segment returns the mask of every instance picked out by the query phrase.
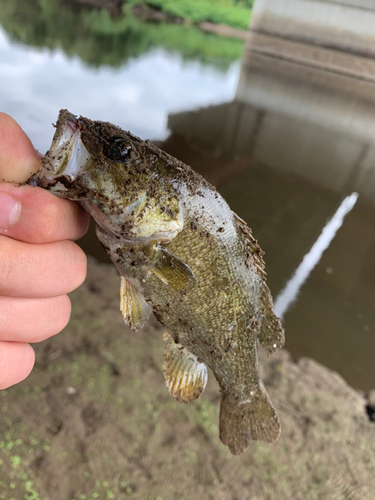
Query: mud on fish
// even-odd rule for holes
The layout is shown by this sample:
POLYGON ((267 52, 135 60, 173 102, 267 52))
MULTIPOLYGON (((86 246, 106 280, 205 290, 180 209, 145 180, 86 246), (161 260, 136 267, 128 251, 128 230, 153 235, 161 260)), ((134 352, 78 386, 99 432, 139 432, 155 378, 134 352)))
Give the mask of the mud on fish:
POLYGON ((44 188, 59 196, 78 202, 96 222, 96 234, 120 274, 120 308, 125 322, 135 331, 143 327, 151 311, 167 330, 163 369, 166 384, 171 395, 180 402, 192 402, 203 393, 207 380, 207 366, 214 374, 221 389, 220 424, 220 439, 236 455, 242 453, 253 439, 269 443, 279 439, 280 424, 274 408, 260 378, 257 352, 258 342, 270 354, 284 344, 284 333, 278 318, 274 315, 272 299, 265 278, 263 254, 246 223, 233 213, 215 188, 189 167, 151 144, 111 124, 75 116, 66 110, 61 110, 51 148, 43 159, 41 169, 28 182, 44 188))

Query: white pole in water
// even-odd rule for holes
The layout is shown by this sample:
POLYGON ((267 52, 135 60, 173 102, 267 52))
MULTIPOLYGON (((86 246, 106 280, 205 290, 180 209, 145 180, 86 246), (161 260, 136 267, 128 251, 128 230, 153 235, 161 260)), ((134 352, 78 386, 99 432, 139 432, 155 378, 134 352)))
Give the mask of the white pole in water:
POLYGON ((308 253, 304 257, 302 261, 291 277, 282 291, 280 292, 275 301, 274 308, 275 313, 282 320, 284 315, 290 307, 297 299, 298 294, 302 286, 307 279, 313 269, 319 262, 323 253, 329 246, 336 234, 338 230, 342 225, 345 217, 353 208, 358 198, 358 193, 353 193, 344 199, 338 209, 323 229, 320 235, 308 253))

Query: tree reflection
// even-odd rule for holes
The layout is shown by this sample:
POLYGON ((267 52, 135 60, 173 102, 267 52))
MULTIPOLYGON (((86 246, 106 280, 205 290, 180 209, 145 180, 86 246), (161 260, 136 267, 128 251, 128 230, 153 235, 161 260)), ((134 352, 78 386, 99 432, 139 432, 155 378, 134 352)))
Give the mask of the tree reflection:
POLYGON ((138 57, 145 52, 153 48, 162 47, 170 51, 177 51, 186 59, 199 60, 225 70, 232 61, 241 58, 243 44, 240 40, 225 38, 202 32, 198 27, 164 22, 156 23, 141 22, 129 10, 115 17, 112 11, 60 0, 0 0, 0 22, 3 28, 14 41, 38 47, 45 47, 52 49, 60 48, 69 56, 78 56, 92 67, 104 65, 119 67, 130 58, 138 57))

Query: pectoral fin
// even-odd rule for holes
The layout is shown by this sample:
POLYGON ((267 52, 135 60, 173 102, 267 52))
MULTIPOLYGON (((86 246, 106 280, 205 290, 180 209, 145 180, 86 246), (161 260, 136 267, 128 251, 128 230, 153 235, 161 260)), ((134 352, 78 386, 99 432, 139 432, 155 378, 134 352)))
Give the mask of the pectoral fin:
POLYGON ((174 290, 183 292, 186 291, 196 284, 196 279, 193 273, 189 267, 174 255, 168 252, 165 248, 159 247, 151 270, 166 284, 171 286, 174 290))
POLYGON ((164 358, 163 371, 167 387, 173 398, 180 402, 189 403, 198 398, 204 390, 207 382, 207 368, 205 364, 198 361, 197 357, 180 344, 175 343, 169 336, 164 353, 164 358))
POLYGON ((120 308, 125 323, 134 331, 136 331, 144 326, 151 312, 151 308, 146 301, 140 292, 136 289, 132 283, 123 276, 121 276, 120 295, 120 308))

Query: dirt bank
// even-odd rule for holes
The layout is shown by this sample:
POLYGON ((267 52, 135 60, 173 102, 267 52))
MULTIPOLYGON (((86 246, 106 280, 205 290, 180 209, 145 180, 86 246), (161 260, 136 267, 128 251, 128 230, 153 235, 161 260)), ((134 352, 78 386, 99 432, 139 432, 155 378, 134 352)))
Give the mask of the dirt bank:
POLYGON ((95 499, 194 500, 300 500, 369 500, 375 497, 375 424, 370 421, 364 396, 349 387, 340 376, 309 359, 293 362, 285 350, 268 359, 261 353, 260 358, 264 382, 278 411, 282 424, 282 435, 278 442, 270 446, 254 443, 241 457, 235 457, 219 442, 218 429, 219 391, 212 374, 206 392, 195 404, 187 406, 173 401, 167 393, 162 375, 163 331, 153 320, 142 331, 135 333, 124 327, 118 308, 118 278, 113 266, 90 263, 88 279, 84 285, 72 295, 73 317, 64 333, 37 346, 37 365, 31 376, 23 383, 0 394, 0 500, 91 500, 95 499))

